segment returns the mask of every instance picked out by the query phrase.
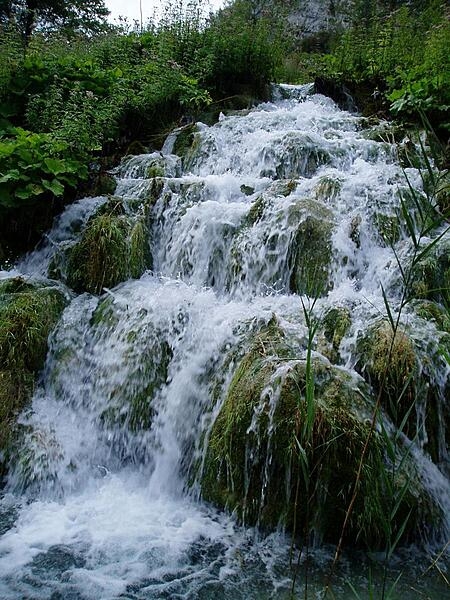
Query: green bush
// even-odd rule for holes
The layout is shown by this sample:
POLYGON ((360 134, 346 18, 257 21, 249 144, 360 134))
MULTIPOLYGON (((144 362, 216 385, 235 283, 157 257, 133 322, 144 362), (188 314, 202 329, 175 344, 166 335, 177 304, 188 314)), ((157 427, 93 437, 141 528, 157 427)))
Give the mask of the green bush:
MULTIPOLYGON (((236 10, 225 10, 218 16, 208 19, 201 17, 201 4, 193 0, 185 12, 178 2, 167 2, 166 18, 156 27, 142 32, 113 29, 89 36, 72 31, 68 38, 66 29, 34 30, 24 47, 20 29, 0 21, 0 226, 0 230, 13 220, 23 239, 36 240, 35 231, 30 231, 37 220, 25 218, 28 207, 45 212, 48 201, 57 197, 71 199, 80 183, 88 178, 89 166, 104 156, 117 155, 133 141, 142 140, 147 148, 154 139, 155 145, 183 114, 194 114, 206 108, 214 99, 242 92, 236 88, 245 84, 248 97, 260 95, 265 85, 273 76, 278 51, 267 20, 253 21, 237 6, 236 10)), ((44 218, 40 231, 50 225, 52 214, 48 213, 49 222, 44 218)), ((8 238, 7 253, 15 243, 8 238)))
POLYGON ((66 186, 75 187, 81 179, 86 179, 88 172, 86 165, 79 161, 68 157, 68 146, 63 142, 56 141, 49 134, 38 134, 18 128, 12 130, 13 136, 0 138, 0 211, 9 208, 50 195, 61 196, 64 192, 66 186))

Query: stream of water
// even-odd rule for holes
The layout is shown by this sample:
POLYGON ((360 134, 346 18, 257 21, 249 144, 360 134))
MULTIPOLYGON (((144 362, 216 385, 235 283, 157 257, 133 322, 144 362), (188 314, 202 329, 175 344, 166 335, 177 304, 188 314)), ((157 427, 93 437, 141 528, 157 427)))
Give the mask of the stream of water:
MULTIPOLYGON (((361 117, 339 110, 331 99, 310 93, 309 87, 279 87, 275 100, 238 115, 222 117, 212 128, 198 123, 197 141, 184 161, 172 154, 174 137, 165 144, 163 152, 127 158, 117 170, 117 191, 131 214, 149 194, 155 181, 148 177, 149 165, 163 165, 162 190, 150 211, 153 269, 106 292, 100 301, 111 311, 111 321, 94 324, 100 298, 88 294, 74 295, 51 338, 48 357, 30 408, 19 417, 25 432, 22 455, 11 470, 0 504, 0 592, 1 600, 230 599, 289 598, 292 584, 289 537, 280 532, 265 537, 200 500, 198 486, 187 480, 191 465, 203 457, 202 443, 220 409, 220 400, 211 401, 213 374, 221 371, 230 380, 233 371, 225 364, 228 350, 241 347, 246 334, 275 315, 287 330, 306 336, 300 297, 292 291, 293 269, 292 248, 299 222, 311 216, 330 226, 332 250, 328 291, 315 304, 318 312, 335 305, 351 309, 352 325, 342 345, 343 368, 353 373, 358 333, 385 311, 381 283, 394 304, 399 293, 399 268, 391 247, 384 242, 375 224, 393 218, 399 203, 399 190, 407 187, 393 144, 373 140, 361 117), (163 361, 167 366, 159 386, 152 387, 151 428, 131 427, 126 417, 132 410, 131 397, 147 392, 163 361), (257 202, 261 212, 247 225, 257 202)), ((88 218, 107 198, 81 199, 65 211, 39 248, 15 267, 12 273, 44 279, 55 253, 75 242, 88 218)), ((395 598, 442 598, 447 591, 444 558, 424 575, 437 548, 405 549, 390 565, 389 582, 404 569, 395 598)), ((377 557, 349 553, 341 560, 332 583, 333 598, 353 598, 348 581, 367 599, 371 569, 378 590, 381 578, 377 557)), ((308 572, 308 598, 321 598, 333 550, 324 546, 302 556, 295 587, 296 598, 304 597, 308 572)), ((419 442, 415 459, 444 515, 442 542, 450 529, 450 486, 443 472, 421 451, 419 442)), ((419 346, 428 347, 436 331, 424 321, 412 330, 419 346)), ((450 370, 444 363, 429 376, 444 393, 450 370)), ((401 235, 396 247, 398 256, 407 256, 412 244, 401 235)), ((422 182, 417 170, 406 169, 410 183, 420 189, 422 182)), ((441 443, 439 462, 448 465, 447 448, 441 443)), ((410 324, 416 316, 406 308, 401 320, 410 324)))

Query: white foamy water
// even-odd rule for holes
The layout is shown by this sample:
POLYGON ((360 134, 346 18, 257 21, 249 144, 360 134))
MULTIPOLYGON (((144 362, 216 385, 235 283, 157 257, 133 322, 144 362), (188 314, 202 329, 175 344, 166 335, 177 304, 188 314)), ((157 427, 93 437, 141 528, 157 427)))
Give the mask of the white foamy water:
MULTIPOLYGON (((355 349, 359 334, 385 314, 381 283, 389 296, 394 314, 400 297, 399 270, 393 249, 385 242, 377 224, 394 216, 405 181, 392 146, 368 139, 358 116, 340 111, 329 98, 309 94, 309 88, 283 86, 276 102, 264 104, 243 115, 224 117, 213 128, 200 124, 193 150, 182 160, 172 154, 154 153, 126 159, 117 170, 117 195, 123 197, 126 211, 132 213, 158 188, 153 205, 147 204, 154 272, 106 291, 100 299, 85 293, 76 297, 66 309, 51 339, 50 352, 31 406, 19 419, 24 430, 21 454, 11 470, 0 513, 4 533, 0 539, 0 597, 36 599, 287 598, 290 590, 289 543, 280 533, 264 539, 198 500, 198 486, 192 475, 204 457, 204 445, 223 398, 214 391, 228 382, 245 349, 246 338, 275 314, 299 357, 304 355, 306 335, 301 300, 293 288, 294 270, 302 257, 295 254, 297 231, 312 219, 327 225, 330 240, 317 240, 330 255, 328 288, 315 306, 319 316, 333 305, 350 309, 353 325, 340 348, 344 365, 355 376, 355 349)), ((14 273, 44 277, 52 260, 76 242, 80 231, 105 198, 83 199, 66 210, 38 249, 16 266, 14 273)), ((421 476, 443 513, 450 513, 449 483, 419 448, 427 441, 422 437, 413 453, 421 476)), ((442 407, 449 373, 443 359, 433 372, 424 361, 423 372, 442 392, 442 407)), ((432 339, 439 335, 432 324, 414 334, 426 357, 432 339)), ((400 230, 396 244, 396 255, 409 259, 412 243, 400 230)), ((405 326, 418 323, 413 311, 405 310, 400 318, 405 326)), ((263 394, 273 411, 277 397, 269 387, 263 394)), ((419 173, 409 170, 410 181, 420 189, 419 173)), ((445 444, 440 443, 441 462, 448 460, 445 444)), ((275 375, 281 378, 288 367, 281 366, 275 375)), ((173 151, 173 136, 163 149, 173 151)))

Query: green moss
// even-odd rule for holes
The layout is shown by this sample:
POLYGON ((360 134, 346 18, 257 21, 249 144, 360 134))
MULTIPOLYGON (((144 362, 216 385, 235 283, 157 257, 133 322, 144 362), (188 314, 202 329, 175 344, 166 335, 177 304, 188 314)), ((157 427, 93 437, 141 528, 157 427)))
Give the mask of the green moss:
MULTIPOLYGON (((122 380, 111 389, 108 385, 103 393, 107 399, 108 408, 101 413, 101 419, 105 428, 115 427, 120 424, 130 431, 138 431, 150 428, 153 415, 153 407, 152 402, 155 395, 167 379, 169 364, 172 357, 172 349, 161 333, 150 324, 144 320, 142 327, 123 330, 120 334, 120 344, 123 349, 121 360, 125 368, 122 380)), ((95 335, 101 338, 109 337, 120 321, 123 307, 116 305, 113 298, 106 296, 100 300, 91 318, 91 326, 95 328, 95 335)))
POLYGON ((165 158, 161 155, 162 156, 157 156, 151 159, 148 163, 146 169, 146 178, 151 179, 153 178, 164 177, 167 175, 167 163, 165 158))
POLYGON ((318 348, 322 354, 328 358, 333 363, 339 363, 339 349, 342 339, 348 331, 351 325, 350 311, 346 308, 342 307, 336 307, 328 310, 321 320, 321 333, 318 340, 318 348))
MULTIPOLYGON (((271 531, 281 524, 301 536, 307 524, 319 536, 329 541, 336 541, 339 537, 358 469, 360 456, 369 434, 369 419, 372 407, 365 398, 367 390, 362 391, 350 376, 316 358, 313 366, 316 390, 314 423, 311 437, 304 437, 307 408, 305 399, 306 365, 304 360, 288 361, 292 349, 274 324, 270 330, 266 329, 254 337, 252 345, 236 369, 221 409, 210 433, 201 485, 204 498, 237 514, 247 524, 257 524, 271 531), (301 464, 300 447, 304 450, 308 462, 309 484, 307 484, 301 464)), ((382 534, 382 516, 385 505, 383 485, 383 450, 379 436, 375 433, 370 438, 358 496, 348 527, 348 535, 362 542, 377 541, 382 534)))
POLYGON ((103 327, 108 329, 112 329, 116 326, 119 321, 119 319, 114 308, 114 299, 109 295, 102 298, 93 312, 91 317, 90 324, 93 327, 103 326, 103 327))
POLYGON ((17 416, 23 409, 29 401, 32 395, 34 387, 34 375, 28 371, 22 370, 2 370, 0 373, 0 478, 6 471, 7 465, 11 456, 16 432, 16 420, 17 416))
POLYGON ((450 219, 450 173, 448 170, 439 182, 435 194, 437 205, 440 211, 445 217, 448 222, 450 219))
POLYGON ((411 293, 413 297, 433 300, 442 304, 446 307, 450 306, 450 243, 448 239, 442 239, 418 264, 415 269, 413 281, 411 287, 411 293))
POLYGON ((151 267, 152 258, 151 256, 148 235, 148 230, 143 219, 139 219, 132 227, 129 236, 129 273, 132 278, 139 278, 146 269, 151 267))
POLYGON ((197 127, 195 123, 193 123, 182 128, 179 132, 176 139, 174 146, 173 153, 183 158, 188 154, 192 147, 195 138, 195 134, 197 131, 197 127))
MULTIPOLYGON (((443 399, 448 395, 443 378, 445 371, 445 355, 450 349, 450 334, 436 331, 433 338, 414 341, 406 329, 399 329, 394 337, 392 328, 387 321, 381 321, 368 329, 357 341, 357 352, 359 357, 355 367, 374 388, 375 392, 379 395, 381 403, 397 427, 402 426, 402 431, 411 439, 418 437, 433 460, 437 462, 444 460, 440 448, 447 444, 449 432, 448 421, 444 414, 448 409, 448 404, 443 399)), ((424 306, 429 311, 431 302, 424 306)))
POLYGON ((114 194, 117 186, 117 182, 115 178, 107 173, 100 173, 96 179, 94 187, 94 195, 99 196, 105 195, 114 194))
POLYGON ((268 176, 273 178, 285 180, 301 176, 311 178, 317 171, 319 167, 329 163, 331 158, 330 153, 324 148, 318 147, 316 142, 307 135, 301 137, 295 133, 286 135, 280 143, 282 146, 278 162, 276 165, 274 174, 273 169, 268 170, 263 170, 260 174, 261 177, 268 176))
POLYGON ((104 287, 111 288, 127 278, 127 223, 114 216, 100 215, 90 222, 81 239, 70 251, 69 257, 67 283, 77 292, 87 291, 96 294, 101 293, 104 287))
POLYGON ((361 215, 357 215, 352 218, 350 225, 349 232, 349 237, 353 242, 358 250, 361 244, 360 235, 360 228, 362 220, 361 215))
POLYGON ((87 291, 96 294, 100 294, 104 288, 110 288, 131 277, 138 278, 145 270, 151 266, 151 257, 149 247, 148 232, 144 219, 132 220, 124 214, 124 208, 120 199, 113 198, 107 204, 102 206, 89 221, 78 243, 67 251, 67 283, 77 292, 87 291))
POLYGON ((362 125, 364 128, 361 133, 364 138, 378 142, 391 143, 400 142, 405 138, 406 132, 404 126, 385 121, 380 122, 379 119, 373 119, 373 117, 369 117, 363 120, 362 125))
POLYGON ((294 179, 287 179, 285 180, 277 180, 272 183, 267 189, 266 193, 273 197, 278 197, 282 196, 286 197, 290 195, 297 188, 298 182, 294 179))
POLYGON ((12 294, 20 292, 28 292, 36 290, 36 285, 28 281, 21 276, 0 280, 0 297, 6 294, 12 294))
POLYGON ((415 300, 411 303, 417 315, 424 319, 434 322, 438 330, 445 332, 450 333, 450 313, 441 305, 435 302, 428 300, 415 300))
POLYGON ((149 165, 146 171, 146 177, 149 179, 159 177, 164 177, 165 175, 164 165, 152 164, 150 165, 149 165))
POLYGON ((121 216, 125 214, 125 209, 123 204, 123 200, 120 196, 109 196, 107 201, 100 205, 96 210, 94 216, 99 216, 103 215, 112 216, 121 216))
POLYGON ((21 481, 21 485, 28 490, 33 489, 41 489, 45 481, 48 485, 51 481, 55 482, 56 476, 53 465, 61 461, 64 457, 63 451, 53 432, 41 429, 28 427, 22 427, 20 434, 21 440, 19 441, 18 454, 14 462, 15 476, 21 481), (23 443, 24 436, 27 440, 27 443, 23 443))
POLYGON ((381 239, 386 245, 391 246, 400 240, 401 234, 401 229, 398 217, 394 215, 389 215, 378 213, 374 215, 374 225, 379 234, 381 239))
POLYGON ((263 196, 259 196, 252 204, 248 213, 244 221, 244 226, 252 226, 261 220, 263 216, 268 203, 267 197, 263 196))
POLYGON ((31 371, 35 371, 42 368, 47 350, 47 339, 50 332, 56 323, 66 303, 66 298, 57 288, 35 286, 34 289, 30 289, 28 284, 24 283, 24 291, 19 291, 20 285, 16 279, 4 284, 3 289, 16 288, 15 293, 0 293, 0 364, 7 369, 25 369, 31 371))
POLYGON ((308 212, 299 225, 291 253, 291 263, 292 267, 290 285, 291 291, 300 294, 306 294, 312 297, 324 295, 331 289, 330 266, 332 258, 332 249, 331 236, 333 225, 329 212, 323 207, 310 202, 308 212))
POLYGON ((314 189, 314 193, 317 200, 322 201, 330 201, 335 200, 339 193, 342 187, 342 182, 340 179, 327 176, 323 176, 325 177, 321 177, 318 183, 314 189))
MULTIPOLYGON (((166 180, 162 177, 156 177, 152 179, 152 180, 145 198, 144 203, 147 211, 156 203, 161 196, 164 189, 166 180)), ((139 199, 137 204, 135 208, 138 209, 142 205, 142 201, 139 199)), ((130 206, 134 209, 133 205, 130 206)))
POLYGON ((0 467, 0 471, 4 470, 11 449, 10 445, 15 433, 15 420, 17 415, 24 407, 31 397, 35 375, 44 365, 48 347, 48 338, 67 302, 66 298, 62 292, 53 287, 34 284, 19 277, 1 281, 0 290, 0 453, 3 458, 3 463, 0 467))
MULTIPOLYGON (((101 419, 105 427, 113 426, 114 429, 120 423, 130 431, 135 432, 150 429, 154 413, 153 402, 156 393, 166 381, 168 373, 169 364, 172 357, 172 352, 168 343, 159 339, 155 336, 152 343, 140 354, 138 367, 129 371, 125 380, 115 388, 109 398, 109 407, 101 414, 101 419)), ((135 361, 135 356, 130 360, 135 361)))
POLYGON ((416 378, 418 374, 418 360, 414 343, 404 330, 398 329, 395 335, 391 326, 387 321, 381 321, 367 331, 365 335, 360 337, 357 347, 359 358, 356 368, 361 372, 381 395, 383 403, 396 424, 398 424, 410 407, 415 397, 416 378))

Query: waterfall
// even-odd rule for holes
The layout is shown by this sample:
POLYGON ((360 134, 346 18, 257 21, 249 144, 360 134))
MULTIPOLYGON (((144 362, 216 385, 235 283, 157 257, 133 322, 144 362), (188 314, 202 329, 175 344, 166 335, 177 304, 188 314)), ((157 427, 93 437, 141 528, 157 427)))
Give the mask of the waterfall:
MULTIPOLYGON (((19 418, 20 439, 17 458, 11 462, 0 510, 0 595, 3 599, 40 598, 289 598, 289 542, 281 528, 265 537, 247 525, 262 524, 262 510, 244 526, 203 491, 209 447, 238 369, 255 344, 262 344, 269 375, 244 433, 256 441, 246 449, 246 464, 253 462, 264 444, 260 421, 268 418, 269 439, 258 500, 262 507, 267 500, 277 408, 282 388, 305 361, 308 330, 303 308, 308 307, 325 323, 332 309, 349 315, 345 332, 320 333, 313 354, 328 375, 346 378, 342 389, 367 390, 377 377, 361 359, 367 332, 381 336, 386 296, 395 317, 402 297, 401 269, 413 253, 413 243, 397 216, 401 198, 412 186, 422 194, 420 170, 400 167, 395 146, 382 139, 378 126, 369 128, 360 116, 339 110, 329 98, 312 93, 311 86, 279 86, 272 101, 236 115, 223 116, 211 128, 199 122, 192 128, 189 148, 177 156, 177 140, 188 131, 183 127, 170 135, 162 151, 127 158, 116 170, 117 188, 114 197, 84 198, 66 209, 37 249, 0 278, 19 276, 38 282, 51 280, 71 298, 49 340, 49 351, 31 402, 19 418), (84 282, 90 266, 74 264, 79 241, 97 214, 117 219, 119 233, 124 231, 127 266, 107 286, 104 272, 98 296, 84 282), (284 354, 271 366, 271 340, 261 335, 273 322, 280 329, 284 354), (143 237, 142 260, 133 262, 137 249, 143 237)), ((408 458, 438 517, 440 533, 425 531, 424 538, 430 542, 449 534, 450 494, 445 424, 450 369, 437 346, 446 336, 436 320, 426 319, 413 302, 399 312, 400 329, 416 350, 417 388, 423 385, 423 400, 412 412, 410 437, 415 439, 408 458), (432 389, 438 424, 427 424, 432 389)), ((371 419, 372 398, 358 413, 363 425, 371 419)), ((252 475, 246 472, 246 495, 252 475)), ((323 559, 318 549, 315 569, 323 559)))

